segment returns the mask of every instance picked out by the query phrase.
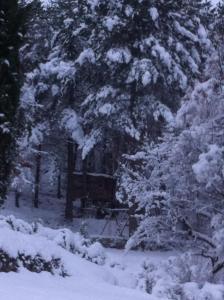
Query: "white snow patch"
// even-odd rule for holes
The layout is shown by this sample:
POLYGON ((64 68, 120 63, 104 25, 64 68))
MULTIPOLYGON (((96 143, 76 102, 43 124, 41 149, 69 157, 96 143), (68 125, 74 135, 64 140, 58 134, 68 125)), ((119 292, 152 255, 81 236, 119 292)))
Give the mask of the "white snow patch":
POLYGON ((117 63, 124 63, 128 64, 131 61, 132 57, 130 50, 127 48, 112 48, 107 52, 106 57, 110 62, 117 63))
POLYGON ((155 7, 151 7, 153 8, 150 8, 149 13, 150 11, 150 15, 153 21, 155 21, 159 18, 159 14, 157 9, 155 7))
POLYGON ((108 103, 105 104, 99 108, 99 110, 100 114, 109 116, 110 114, 114 112, 114 106, 112 104, 108 103))
POLYGON ((81 126, 79 118, 75 111, 72 109, 65 109, 62 114, 61 125, 71 136, 74 141, 76 141, 79 146, 81 146, 83 143, 84 135, 83 130, 81 126))
POLYGON ((110 17, 106 17, 103 23, 104 23, 104 26, 110 31, 112 31, 115 26, 121 23, 121 22, 119 17, 115 15, 116 16, 110 17))
POLYGON ((76 63, 77 63, 81 66, 83 65, 85 61, 88 61, 93 64, 95 63, 95 55, 94 51, 90 48, 83 50, 80 54, 78 58, 76 59, 76 63))

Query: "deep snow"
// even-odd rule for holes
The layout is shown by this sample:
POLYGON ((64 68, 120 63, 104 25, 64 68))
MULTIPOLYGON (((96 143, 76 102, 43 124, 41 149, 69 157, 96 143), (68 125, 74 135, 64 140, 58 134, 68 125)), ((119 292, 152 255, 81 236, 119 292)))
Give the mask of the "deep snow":
POLYGON ((154 261, 163 259, 165 254, 155 253, 150 254, 132 251, 126 255, 120 250, 108 250, 108 263, 104 266, 99 266, 84 260, 64 250, 60 250, 64 253, 63 257, 67 268, 72 276, 64 278, 57 276, 50 275, 49 273, 43 272, 39 274, 33 273, 23 269, 18 273, 0 273, 0 290, 1 300, 75 300, 138 300, 157 300, 157 298, 148 295, 138 290, 134 290, 135 280, 135 274, 139 269, 141 263, 145 258, 150 256, 154 261), (117 265, 113 268, 109 265, 115 262, 117 265))
MULTIPOLYGON (((171 252, 152 252, 130 251, 126 253, 122 250, 108 249, 102 249, 103 253, 101 251, 102 246, 95 244, 90 245, 86 248, 85 244, 79 243, 81 237, 77 232, 79 228, 75 228, 77 224, 73 224, 70 228, 73 232, 67 229, 59 229, 65 227, 63 215, 63 202, 45 197, 40 209, 34 209, 29 198, 21 202, 22 208, 15 208, 11 195, 5 205, 0 211, 0 247, 12 257, 16 257, 18 251, 33 255, 38 253, 46 259, 53 257, 60 258, 63 267, 68 277, 58 276, 62 273, 55 271, 53 275, 45 272, 39 273, 32 273, 21 267, 18 273, 0 273, 0 300, 99 300, 163 300, 174 299, 183 300, 178 288, 183 291, 188 300, 224 300, 224 286, 206 282, 202 285, 192 282, 180 282, 176 274, 175 263, 173 271, 175 276, 171 278, 166 268, 164 269, 161 262, 169 262, 168 257, 175 256, 179 253, 171 252), (145 292, 144 279, 148 276, 144 271, 142 263, 147 261, 159 267, 151 275, 157 281, 150 295, 145 292), (64 243, 65 239, 76 247, 81 247, 81 252, 72 251, 64 243), (24 221, 33 222, 40 218, 43 220, 44 226, 35 222, 33 227, 24 221), (100 260, 90 259, 95 256, 97 252, 102 259, 100 265, 94 264, 100 260), (4 218, 8 215, 13 215, 22 219, 18 220, 13 217, 4 218), (47 224, 57 229, 46 228, 47 224), (84 250, 86 256, 82 255, 84 250), (175 294, 170 295, 170 291, 175 294), (142 277, 143 272, 146 276, 142 277)), ((182 274, 182 265, 180 270, 182 274)))
MULTIPOLYGON (((0 300, 74 300, 143 300, 158 299, 136 289, 136 276, 139 272, 142 264, 145 259, 149 259, 153 262, 160 261, 167 258, 171 253, 148 252, 132 251, 126 253, 122 250, 106 249, 106 262, 104 266, 97 265, 67 251, 59 247, 48 240, 44 241, 44 235, 41 231, 35 243, 41 253, 52 251, 55 246, 55 252, 61 257, 70 276, 65 278, 45 272, 38 274, 21 269, 19 273, 0 273, 0 300)), ((36 209, 32 208, 32 201, 21 201, 22 208, 15 208, 13 194, 6 201, 4 208, 0 210, 0 214, 6 216, 13 215, 28 222, 36 221, 41 218, 44 224, 56 228, 65 227, 63 213, 63 201, 55 200, 45 197, 40 209, 36 209)), ((20 248, 25 246, 23 241, 17 241, 23 234, 17 236, 16 232, 12 232, 12 240, 10 245, 8 230, 4 228, 0 231, 2 235, 1 242, 4 245, 4 236, 8 234, 6 246, 13 254, 13 246, 19 244, 20 248)), ((28 236, 24 239, 28 242, 35 240, 35 236, 28 236)), ((75 223, 72 228, 74 232, 78 230, 79 226, 75 223)), ((48 229, 49 235, 51 230, 48 229)))

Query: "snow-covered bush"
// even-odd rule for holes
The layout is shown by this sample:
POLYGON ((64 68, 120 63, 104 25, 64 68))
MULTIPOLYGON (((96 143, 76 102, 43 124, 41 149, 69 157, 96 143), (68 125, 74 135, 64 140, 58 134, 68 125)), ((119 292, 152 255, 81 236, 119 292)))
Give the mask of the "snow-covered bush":
POLYGON ((221 300, 224 296, 224 289, 223 285, 216 284, 212 283, 212 267, 210 262, 206 258, 193 255, 194 254, 187 253, 178 257, 172 257, 163 263, 156 265, 150 262, 143 262, 142 269, 137 278, 137 288, 138 288, 161 299, 186 300, 195 300, 193 299, 202 300, 221 300))
POLYGON ((12 227, 9 225, 7 229, 8 224, 6 220, 5 225, 1 220, 0 229, 0 272, 4 272, 17 271, 20 267, 24 267, 30 271, 39 273, 43 271, 49 272, 52 274, 57 274, 61 276, 66 276, 68 275, 63 263, 63 259, 61 254, 58 250, 53 243, 44 238, 21 232, 12 227))
POLYGON ((40 224, 37 230, 37 234, 45 237, 48 239, 53 240, 56 244, 69 251, 75 254, 79 255, 87 260, 97 264, 104 265, 106 257, 105 251, 103 247, 100 243, 96 242, 92 243, 91 240, 84 237, 79 233, 74 233, 68 229, 52 229, 44 227, 40 224))
POLYGON ((1 250, 0 251, 0 272, 17 272, 19 268, 19 267, 23 267, 32 272, 34 272, 39 273, 44 271, 47 272, 51 272, 49 273, 54 274, 56 273, 64 277, 68 275, 65 270, 60 258, 53 258, 53 257, 49 260, 47 260, 40 255, 38 254, 34 256, 23 254, 25 253, 18 253, 17 257, 10 256, 10 254, 5 251, 1 250))
POLYGON ((53 229, 45 227, 40 223, 36 222, 30 224, 20 219, 16 219, 14 216, 10 216, 6 217, 0 216, 0 229, 5 228, 10 229, 14 231, 28 235, 32 235, 46 239, 53 242, 57 245, 67 250, 72 253, 76 254, 87 260, 97 264, 102 265, 105 263, 106 256, 105 251, 102 245, 98 242, 91 243, 91 240, 86 238, 79 233, 74 233, 68 229, 53 229))
POLYGON ((26 222, 20 219, 17 219, 12 215, 6 217, 0 216, 0 228, 5 227, 11 228, 12 230, 20 232, 26 234, 32 234, 34 231, 34 227, 26 222))

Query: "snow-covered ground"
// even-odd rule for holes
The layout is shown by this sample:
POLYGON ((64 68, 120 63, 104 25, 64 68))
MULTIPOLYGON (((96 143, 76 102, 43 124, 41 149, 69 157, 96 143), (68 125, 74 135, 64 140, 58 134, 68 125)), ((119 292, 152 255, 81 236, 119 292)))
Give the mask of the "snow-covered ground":
MULTIPOLYGON (((141 266, 144 260, 148 259, 155 263, 165 259, 173 253, 166 252, 162 253, 158 252, 149 252, 131 251, 126 254, 123 250, 105 249, 106 255, 106 263, 103 265, 97 265, 69 252, 69 251, 59 248, 55 245, 56 249, 55 254, 59 251, 68 272, 70 276, 65 278, 45 272, 39 274, 30 272, 25 269, 20 269, 19 273, 0 273, 0 300, 24 300, 28 299, 37 300, 124 300, 143 300, 158 299, 136 289, 136 276, 140 272, 141 266)), ((40 209, 34 209, 32 206, 32 201, 21 200, 21 208, 15 208, 14 203, 13 195, 10 195, 3 208, 1 209, 0 214, 5 216, 12 215, 28 222, 36 221, 39 219, 43 220, 44 224, 56 228, 61 228, 66 226, 63 215, 64 209, 64 202, 59 200, 46 197, 42 203, 40 209)), ((75 232, 79 230, 78 224, 74 223, 71 229, 75 232)), ((28 236, 27 243, 34 238, 28 236)), ((4 245, 4 236, 0 241, 4 245)), ((1 231, 3 236, 5 231, 1 231)), ((17 243, 16 238, 13 243, 17 243)), ((39 243, 37 239, 34 243, 39 243)), ((43 242, 43 247, 47 246, 43 242)))
MULTIPOLYGON (((68 227, 74 231, 79 231, 84 221, 85 222, 87 231, 88 231, 89 235, 94 237, 101 236, 107 237, 116 236, 117 225, 115 220, 111 221, 103 220, 99 220, 88 218, 84 219, 76 218, 75 217, 72 223, 66 223, 64 217, 65 203, 65 199, 58 199, 52 194, 40 193, 40 207, 37 209, 33 207, 32 200, 32 195, 22 195, 20 200, 21 208, 16 208, 14 202, 14 193, 10 193, 7 200, 2 208, 0 208, 0 214, 7 216, 8 215, 13 214, 15 217, 20 218, 28 222, 36 221, 41 219, 45 225, 55 228, 68 227), (107 221, 109 223, 106 225, 107 221)), ((128 236, 128 230, 127 226, 123 232, 123 236, 126 237, 128 236)), ((123 222, 121 227, 123 228, 123 222)))
MULTIPOLYGON (((22 199, 20 208, 15 208, 13 198, 11 194, 0 212, 0 249, 10 254, 12 258, 18 257, 18 253, 24 253, 33 257, 37 254, 47 261, 51 258, 60 259, 60 267, 52 271, 53 275, 49 272, 34 273, 27 270, 19 260, 18 272, 0 273, 0 300, 100 300, 167 300, 171 299, 180 300, 224 300, 224 286, 205 282, 199 285, 195 279, 189 280, 189 270, 186 269, 185 260, 174 261, 179 257, 178 252, 153 252, 129 251, 110 249, 103 249, 100 243, 88 244, 80 242, 83 238, 80 234, 76 233, 79 229, 75 223, 69 229, 61 229, 67 227, 63 215, 64 201, 55 200, 51 197, 45 196, 40 209, 32 209, 32 200, 22 199), (33 226, 23 221, 32 222, 42 218, 44 225, 34 223, 33 226), (146 293, 147 289, 154 281, 150 294, 146 293), (68 277, 62 277, 61 270, 64 270, 68 277), (15 219, 15 217, 3 217, 9 215, 14 215, 22 220, 15 219), (51 229, 45 226, 53 227, 58 229, 51 229), (171 255, 175 260, 170 260, 171 255)), ((195 266, 191 265, 192 269, 194 275, 195 266)))
MULTIPOLYGON (((32 196, 28 192, 27 195, 22 195, 20 201, 20 208, 15 208, 14 193, 9 193, 8 197, 4 204, 0 209, 0 214, 6 216, 12 214, 16 217, 24 220, 30 222, 36 221, 41 219, 45 224, 55 228, 62 226, 64 226, 65 222, 64 217, 64 212, 65 200, 63 199, 60 200, 55 197, 52 197, 52 195, 44 194, 40 194, 40 207, 37 209, 33 207, 32 196)), ((80 228, 74 228, 74 230, 78 230, 80 228)))
MULTIPOLYGON (((114 251, 108 250, 108 258, 112 261, 119 259, 122 263, 120 267, 112 268, 108 266, 98 266, 73 255, 67 255, 66 259, 72 276, 64 278, 57 276, 53 276, 45 272, 38 274, 23 270, 18 273, 0 273, 0 290, 1 300, 31 300, 82 300, 144 300, 157 299, 142 292, 134 289, 134 274, 140 265, 140 262, 144 260, 146 254, 132 252, 125 257, 121 251, 114 251), (126 270, 122 269, 128 266, 126 270)), ((153 254, 151 259, 161 259, 160 254, 153 254)))

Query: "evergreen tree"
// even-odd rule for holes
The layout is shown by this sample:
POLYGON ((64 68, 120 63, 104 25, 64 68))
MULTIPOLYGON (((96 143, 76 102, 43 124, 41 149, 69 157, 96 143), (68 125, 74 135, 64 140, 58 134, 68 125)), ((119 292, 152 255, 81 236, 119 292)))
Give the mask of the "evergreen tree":
POLYGON ((93 88, 83 104, 84 118, 84 123, 90 131, 90 140, 100 140, 108 130, 112 136, 116 132, 127 140, 126 147, 130 149, 131 141, 147 139, 152 139, 160 134, 159 125, 170 116, 170 110, 175 111, 178 106, 179 99, 185 90, 200 73, 203 56, 203 49, 209 46, 205 29, 200 21, 202 1, 105 1, 101 0, 91 5, 92 17, 88 22, 94 24, 89 45, 95 56, 95 63, 96 75, 94 79, 93 88), (151 128, 156 128, 155 133, 151 128))
POLYGON ((157 145, 147 145, 135 155, 126 157, 123 167, 123 174, 120 193, 121 198, 127 197, 130 202, 134 200, 137 205, 139 213, 139 226, 128 246, 135 245, 142 241, 150 245, 165 246, 170 245, 180 246, 182 242, 186 245, 186 241, 199 245, 206 251, 206 255, 221 265, 222 261, 221 246, 222 227, 223 205, 223 168, 224 164, 223 155, 223 114, 223 67, 222 50, 223 40, 222 27, 216 27, 222 19, 222 14, 219 14, 212 27, 215 44, 210 50, 211 55, 207 59, 204 70, 201 75, 199 80, 194 82, 194 87, 190 88, 183 99, 183 103, 174 120, 169 126, 169 130, 164 132, 164 136, 157 145))
MULTIPOLYGON (((37 157, 36 161, 41 162, 38 159, 44 149, 45 156, 41 158, 50 169, 52 161, 56 161, 58 166, 64 166, 66 158, 63 154, 65 149, 60 145, 67 142, 68 146, 70 161, 67 166, 72 177, 74 169, 74 163, 73 142, 77 144, 81 143, 82 133, 76 111, 79 101, 78 92, 83 90, 74 87, 75 82, 74 78, 75 72, 75 57, 69 51, 65 52, 67 28, 69 23, 69 16, 71 9, 72 2, 60 1, 48 9, 43 9, 40 2, 36 1, 32 7, 32 17, 29 24, 29 29, 26 36, 27 42, 22 49, 23 57, 23 66, 26 71, 24 84, 22 88, 21 105, 21 112, 25 117, 25 127, 23 139, 29 143, 21 143, 24 157, 32 157, 34 153, 37 157)), ((36 176, 33 171, 33 177, 38 178, 37 174, 40 168, 38 166, 36 176)), ((69 207, 69 212, 71 215, 72 211, 69 207)), ((35 186, 40 186, 36 181, 35 186)), ((38 188, 34 194, 38 194, 38 188)), ((34 196, 35 200, 39 197, 34 196)), ((38 203, 37 199, 34 203, 38 203)), ((70 205, 73 202, 69 201, 70 205)))
POLYGON ((6 191, 13 158, 13 154, 15 149, 16 119, 16 114, 19 102, 20 85, 19 62, 19 47, 21 42, 22 32, 22 24, 24 16, 22 10, 19 8, 17 0, 2 0, 0 4, 0 142, 0 198, 2 199, 5 195, 6 191))
MULTIPOLYGON (((191 210, 196 210, 197 205, 193 201, 197 194, 197 184, 193 173, 192 166, 197 159, 200 152, 195 141, 192 140, 190 131, 182 134, 177 142, 178 129, 174 127, 175 121, 175 112, 183 95, 201 73, 204 59, 212 48, 204 27, 201 22, 206 24, 205 9, 210 7, 210 3, 205 4, 201 1, 174 1, 155 1, 150 9, 155 17, 147 33, 150 38, 146 47, 147 51, 142 53, 143 46, 142 39, 132 41, 131 45, 139 45, 140 50, 133 53, 141 54, 140 59, 144 54, 151 63, 151 67, 143 72, 151 72, 152 65, 158 72, 156 80, 152 80, 144 87, 142 78, 133 77, 136 82, 135 111, 137 122, 141 121, 143 115, 147 113, 153 125, 157 121, 156 130, 160 126, 161 118, 167 122, 168 129, 155 133, 157 139, 153 139, 152 131, 146 129, 149 138, 141 138, 144 144, 138 143, 139 151, 134 155, 126 155, 124 160, 121 164, 121 173, 119 173, 120 188, 117 194, 119 199, 127 201, 130 207, 134 206, 139 215, 139 227, 130 242, 130 247, 142 242, 151 246, 155 245, 160 246, 174 245, 176 240, 180 246, 181 241, 177 237, 177 230, 173 236, 173 229, 183 225, 184 216, 194 219, 195 215, 191 210), (141 100, 143 92, 148 101, 146 106, 141 100), (163 138, 158 139, 162 132, 163 138), (203 53, 203 44, 206 51, 203 53)), ((144 30, 140 29, 136 37, 140 37, 144 30)), ((139 23, 144 22, 143 13, 139 23)), ((94 97, 90 105, 95 104, 94 97)), ((130 112, 127 107, 124 113, 130 112)), ((115 78, 119 78, 119 70, 115 78)), ((125 84, 120 89, 126 89, 125 84)), ((137 55, 135 61, 140 60, 137 55)), ((127 78, 122 82, 127 83, 127 78)), ((109 63, 115 69, 113 63, 109 63)), ((125 70, 126 63, 122 70, 125 70)), ((135 70, 134 75, 138 74, 135 70)), ((144 12, 148 10, 145 7, 144 12)), ((148 27, 145 24, 144 29, 148 27)))

